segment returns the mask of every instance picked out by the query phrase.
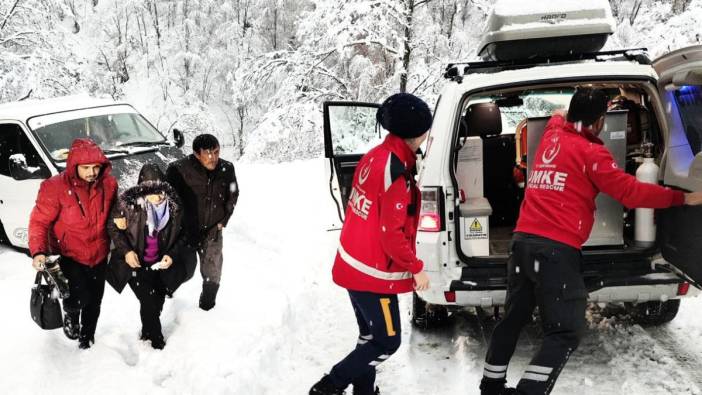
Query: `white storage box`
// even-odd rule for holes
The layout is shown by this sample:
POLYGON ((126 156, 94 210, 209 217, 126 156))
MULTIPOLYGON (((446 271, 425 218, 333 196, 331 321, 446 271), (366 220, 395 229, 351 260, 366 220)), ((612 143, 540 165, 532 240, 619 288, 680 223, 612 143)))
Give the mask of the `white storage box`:
POLYGON ((562 0, 550 2, 533 2, 522 0, 500 0, 496 4, 488 20, 480 47, 479 55, 485 60, 502 61, 583 54, 597 52, 604 46, 609 35, 613 34, 615 23, 608 0, 562 0))
POLYGON ((482 196, 477 198, 470 198, 459 206, 460 215, 461 239, 461 250, 467 256, 490 256, 489 235, 489 217, 492 213, 492 209, 488 200, 482 196))

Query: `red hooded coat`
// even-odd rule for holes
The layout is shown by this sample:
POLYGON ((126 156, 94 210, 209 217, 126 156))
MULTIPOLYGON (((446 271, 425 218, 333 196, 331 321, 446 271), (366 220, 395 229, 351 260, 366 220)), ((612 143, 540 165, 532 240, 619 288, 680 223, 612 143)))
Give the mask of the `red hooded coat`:
POLYGON ((95 143, 87 139, 75 139, 68 155, 66 170, 42 182, 37 197, 36 204, 31 214, 29 228, 29 247, 31 255, 55 253, 65 256, 87 266, 94 266, 106 260, 109 251, 110 241, 106 228, 111 206, 117 191, 117 183, 114 177, 110 175, 111 165, 109 160, 95 143), (77 165, 100 163, 104 166, 95 182, 88 183, 78 177, 77 165))
POLYGON ((415 246, 421 196, 410 174, 415 165, 416 155, 401 138, 389 134, 383 143, 369 151, 360 161, 356 169, 343 227, 340 238, 340 244, 333 268, 333 279, 338 285, 351 290, 373 292, 383 294, 395 294, 413 291, 413 275, 422 271, 423 263, 415 255, 415 246))

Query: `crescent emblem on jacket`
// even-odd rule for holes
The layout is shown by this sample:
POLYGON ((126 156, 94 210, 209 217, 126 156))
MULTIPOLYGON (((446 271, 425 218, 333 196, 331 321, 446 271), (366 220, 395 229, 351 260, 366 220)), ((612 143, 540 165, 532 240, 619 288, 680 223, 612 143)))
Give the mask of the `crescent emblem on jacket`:
POLYGON ((551 146, 545 150, 542 156, 542 161, 546 164, 550 164, 556 157, 559 153, 560 149, 560 143, 558 143, 551 146))
POLYGON ((363 168, 361 170, 359 174, 359 184, 361 185, 365 183, 370 174, 371 166, 373 159, 371 159, 367 165, 363 168))

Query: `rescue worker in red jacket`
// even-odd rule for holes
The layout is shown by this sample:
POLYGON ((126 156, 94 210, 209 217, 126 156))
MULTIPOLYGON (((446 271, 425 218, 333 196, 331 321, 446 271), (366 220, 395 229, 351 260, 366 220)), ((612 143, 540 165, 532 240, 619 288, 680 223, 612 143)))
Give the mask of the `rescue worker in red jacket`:
POLYGON ((110 175, 111 164, 100 148, 90 139, 76 139, 71 146, 64 171, 42 182, 30 219, 29 230, 29 249, 33 259, 33 265, 36 270, 43 270, 47 255, 53 253, 62 255, 58 264, 69 283, 69 297, 64 300, 64 333, 71 339, 79 339, 79 348, 88 349, 94 341, 94 336, 104 290, 106 262, 110 247, 110 239, 108 235, 106 225, 117 189, 117 181, 110 175))
POLYGON ((341 394, 352 383, 354 395, 368 395, 380 393, 375 384, 376 367, 390 357, 401 345, 401 329, 397 294, 428 289, 429 279, 423 268, 423 262, 416 257, 415 244, 421 196, 415 182, 416 152, 425 139, 432 122, 431 112, 426 103, 413 95, 401 93, 390 96, 378 110, 376 119, 389 133, 383 142, 371 150, 360 160, 355 173, 339 245, 332 272, 334 282, 348 291, 359 328, 357 347, 310 389, 310 395, 341 394))
POLYGON ((585 315, 587 292, 581 272, 581 247, 588 238, 593 226, 596 196, 602 191, 628 207, 665 208, 677 205, 702 203, 702 193, 688 194, 653 184, 642 183, 619 168, 612 156, 597 136, 603 128, 608 98, 602 90, 583 88, 576 91, 571 101, 568 113, 556 112, 547 125, 540 144, 532 160, 533 164, 512 243, 511 257, 508 264, 508 284, 505 315, 493 332, 486 358, 483 377, 480 387, 482 395, 524 394, 549 394, 568 359, 578 346, 586 326, 585 315), (531 361, 516 388, 505 388, 506 372, 522 328, 532 319, 533 310, 538 305, 544 334, 543 344, 531 361))

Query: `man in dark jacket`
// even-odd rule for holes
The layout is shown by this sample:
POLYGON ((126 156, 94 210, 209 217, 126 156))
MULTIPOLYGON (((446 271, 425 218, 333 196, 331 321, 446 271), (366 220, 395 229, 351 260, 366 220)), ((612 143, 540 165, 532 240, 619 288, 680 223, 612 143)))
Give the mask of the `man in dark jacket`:
POLYGON ((598 136, 603 128, 608 98, 603 91, 591 89, 578 89, 573 97, 566 118, 563 113, 556 113, 548 123, 535 155, 512 245, 512 253, 508 266, 508 284, 505 315, 493 332, 486 358, 483 377, 480 387, 482 395, 530 394, 549 394, 568 359, 578 346, 586 326, 585 315, 587 292, 580 269, 582 260, 581 247, 590 235, 594 219, 595 199, 600 192, 606 193, 628 207, 664 208, 685 204, 702 204, 702 193, 685 193, 653 184, 642 183, 619 168, 612 156, 598 136), (532 359, 516 389, 505 387, 507 368, 523 326, 530 322, 536 305, 541 316, 544 338, 541 348, 532 359))
POLYGON ((346 387, 353 385, 353 395, 372 395, 380 393, 375 385, 376 367, 387 360, 399 348, 401 341, 400 315, 397 294, 429 289, 429 277, 423 270, 423 263, 416 255, 416 238, 422 197, 414 179, 417 150, 426 138, 432 123, 431 111, 425 102, 411 94, 401 93, 389 97, 377 111, 377 120, 389 133, 383 142, 368 152, 360 161, 355 172, 339 246, 332 272, 334 282, 348 291, 359 329, 357 347, 333 367, 330 372, 310 389, 309 395, 332 395, 343 394, 346 387))
POLYGON ((222 250, 222 230, 227 224, 234 210, 239 194, 239 189, 233 164, 225 160, 219 158, 220 146, 217 138, 209 134, 197 135, 193 142, 193 154, 169 165, 166 174, 166 180, 178 193, 184 205, 185 221, 185 229, 190 245, 197 249, 200 263, 200 269, 203 279, 203 287, 198 306, 204 310, 209 310, 214 307, 221 276, 223 259, 222 250))
POLYGON ((29 247, 35 269, 43 270, 47 255, 51 253, 61 254, 60 267, 69 283, 70 296, 64 301, 64 333, 71 339, 79 338, 79 348, 88 349, 94 341, 94 336, 104 290, 106 260, 110 246, 106 225, 117 189, 117 181, 110 175, 111 164, 100 148, 92 141, 87 139, 76 139, 71 146, 65 171, 42 182, 30 219, 29 230, 29 247))

